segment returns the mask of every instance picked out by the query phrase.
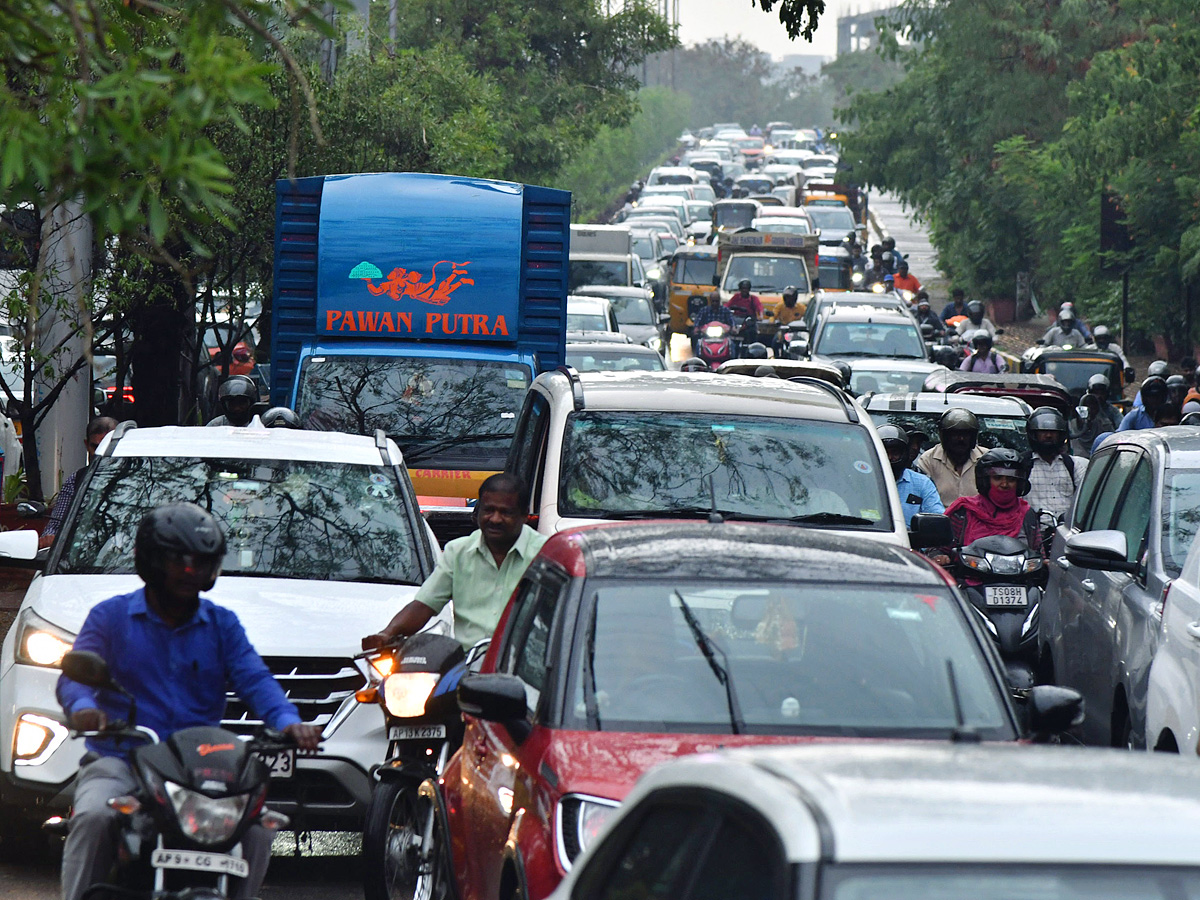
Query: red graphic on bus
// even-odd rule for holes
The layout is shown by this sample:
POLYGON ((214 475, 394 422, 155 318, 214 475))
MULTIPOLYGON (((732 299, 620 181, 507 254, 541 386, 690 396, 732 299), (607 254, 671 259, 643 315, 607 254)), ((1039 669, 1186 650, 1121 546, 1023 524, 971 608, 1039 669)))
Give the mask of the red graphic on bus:
POLYGON ((433 305, 445 306, 453 292, 463 285, 474 285, 473 278, 466 277, 470 261, 456 263, 449 260, 441 260, 434 264, 430 277, 426 282, 420 272, 399 267, 393 269, 385 280, 376 286, 370 277, 363 278, 371 294, 377 296, 386 294, 394 300, 409 298, 433 305), (437 268, 443 264, 451 265, 451 272, 437 283, 437 268))

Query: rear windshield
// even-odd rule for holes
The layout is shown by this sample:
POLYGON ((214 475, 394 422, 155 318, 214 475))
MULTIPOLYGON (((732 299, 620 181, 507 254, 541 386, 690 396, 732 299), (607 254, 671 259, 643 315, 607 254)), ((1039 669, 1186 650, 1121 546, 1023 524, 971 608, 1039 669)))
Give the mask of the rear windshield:
POLYGON ((502 469, 519 410, 531 378, 529 367, 519 363, 456 359, 382 356, 311 356, 302 364, 296 409, 306 429, 371 435, 380 428, 399 444, 409 465, 420 462, 422 468, 436 468, 442 464, 477 470, 502 469))
MULTIPOLYGON (((980 426, 979 445, 988 449, 1000 447, 1011 449, 1019 453, 1027 453, 1030 449, 1025 431, 1025 416, 977 416, 980 426)), ((943 411, 933 412, 900 412, 872 410, 870 414, 876 425, 891 424, 902 428, 910 433, 917 431, 923 435, 923 448, 928 449, 938 442, 938 423, 943 411)))
POLYGON ((806 210, 817 228, 822 231, 839 231, 848 232, 854 230, 856 224, 851 212, 844 207, 825 207, 813 204, 806 206, 806 210))
POLYGON ((861 356, 918 359, 926 359, 924 343, 914 324, 895 325, 866 322, 827 322, 819 333, 813 352, 825 355, 861 356))
POLYGON ((586 350, 574 349, 568 344, 566 354, 567 363, 581 372, 589 372, 662 371, 665 367, 662 358, 655 352, 634 352, 632 348, 603 351, 590 348, 586 350))
POLYGON ((569 290, 574 290, 580 287, 590 285, 603 285, 626 286, 630 285, 630 268, 628 263, 620 260, 605 261, 576 259, 569 261, 569 290))
POLYGON ((134 535, 145 512, 167 502, 194 502, 214 515, 228 538, 222 572, 228 575, 417 584, 423 580, 411 517, 395 475, 386 467, 267 459, 211 459, 176 457, 102 457, 86 488, 79 513, 69 533, 56 572, 60 574, 134 574, 134 535))

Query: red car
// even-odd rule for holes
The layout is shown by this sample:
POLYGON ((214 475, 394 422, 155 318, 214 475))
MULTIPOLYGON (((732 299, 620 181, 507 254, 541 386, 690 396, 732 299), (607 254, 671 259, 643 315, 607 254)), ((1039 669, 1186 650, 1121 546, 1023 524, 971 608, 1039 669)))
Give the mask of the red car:
POLYGON ((1005 684, 1002 665, 978 617, 936 567, 913 552, 811 529, 776 525, 663 521, 596 526, 560 533, 546 543, 511 598, 479 674, 465 676, 459 689, 459 705, 467 711, 464 743, 440 779, 458 900, 540 900, 552 892, 583 848, 598 834, 639 776, 653 765, 677 756, 732 746, 846 737, 948 738, 968 731, 987 740, 1015 741, 1021 730, 1005 684))

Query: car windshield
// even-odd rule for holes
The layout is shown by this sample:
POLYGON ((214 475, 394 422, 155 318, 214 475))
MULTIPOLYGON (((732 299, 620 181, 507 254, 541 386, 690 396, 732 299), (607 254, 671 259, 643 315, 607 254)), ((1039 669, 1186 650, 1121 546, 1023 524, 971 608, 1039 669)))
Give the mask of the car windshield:
POLYGON ((692 256, 676 257, 672 262, 673 271, 671 280, 676 284, 701 285, 711 289, 716 270, 716 260, 715 256, 692 256))
POLYGON ((882 896, 892 900, 1082 900, 1194 900, 1200 896, 1200 870, 1192 868, 1083 865, 1009 865, 836 865, 824 867, 821 878, 820 900, 876 900, 882 896))
POLYGON ((855 229, 856 224, 851 212, 846 207, 833 207, 817 205, 810 205, 805 208, 817 229, 824 231, 832 231, 849 232, 855 229))
POLYGON ((632 237, 633 252, 644 260, 652 260, 657 258, 658 254, 659 246, 655 240, 651 235, 635 235, 632 237))
POLYGON ((1063 385, 1072 396, 1079 397, 1086 392, 1088 379, 1097 374, 1102 374, 1113 384, 1121 384, 1121 368, 1119 362, 1107 363, 1099 363, 1095 361, 1042 359, 1036 369, 1037 373, 1050 375, 1063 385))
POLYGON ((608 285, 627 286, 630 281, 629 264, 623 260, 598 260, 570 259, 569 264, 569 291, 588 285, 608 285))
POLYGON ((215 459, 172 457, 101 457, 84 493, 79 514, 67 537, 56 572, 60 574, 134 574, 134 537, 146 511, 168 502, 190 501, 213 513, 227 536, 228 547, 221 571, 226 575, 412 584, 422 581, 411 517, 394 475, 386 466, 270 459, 215 459))
POLYGON ((868 356, 877 357, 926 359, 924 343, 914 324, 894 325, 865 322, 828 322, 819 333, 813 352, 825 355, 868 356))
MULTIPOLYGON (((1004 702, 983 651, 947 588, 812 582, 757 582, 740 579, 644 580, 591 579, 586 585, 570 670, 567 715, 573 727, 607 731, 731 733, 737 725, 743 733, 947 738, 957 725, 947 661, 951 660, 964 723, 993 739, 1011 738, 1004 702)), ((852 551, 845 551, 845 570, 851 572, 864 563, 852 551)))
MULTIPOLYGON (((1026 416, 977 416, 980 426, 978 445, 990 449, 1002 447, 1024 454, 1030 451, 1025 431, 1026 416)), ((893 424, 911 433, 915 431, 924 435, 923 449, 927 449, 938 442, 938 424, 944 409, 933 412, 918 412, 878 411, 872 410, 870 414, 876 425, 893 424)))
POLYGON ((1180 574, 1185 560, 1200 527, 1200 470, 1167 468, 1166 472, 1162 508, 1162 552, 1164 568, 1174 577, 1180 574))
POLYGON ((431 456, 440 462, 479 469, 501 469, 511 440, 515 420, 531 378, 529 367, 519 363, 460 359, 382 356, 313 356, 306 359, 301 368, 296 409, 305 429, 373 435, 380 428, 398 443, 410 464, 422 460, 422 467, 431 467, 431 456))
POLYGON ((752 285, 751 290, 772 293, 780 293, 788 286, 795 286, 801 294, 809 290, 805 267, 802 258, 795 256, 736 255, 731 258, 726 268, 723 289, 731 293, 738 291, 738 283, 744 279, 749 279, 752 285))
POLYGON ((579 350, 568 344, 566 354, 567 363, 581 372, 589 372, 662 371, 665 367, 662 359, 657 352, 634 352, 632 346, 621 350, 603 351, 595 349, 579 350))
POLYGON ((567 317, 566 331, 571 332, 594 331, 609 331, 608 322, 604 315, 597 313, 568 312, 567 317))
POLYGON ((655 320, 653 310, 649 300, 644 296, 611 296, 607 298, 614 309, 618 323, 622 325, 655 325, 655 320))
POLYGON ((891 371, 874 369, 864 371, 852 365, 851 389, 857 396, 870 392, 920 392, 928 372, 891 371))
POLYGON ((558 504, 562 515, 590 518, 633 518, 647 513, 664 514, 712 509, 714 497, 717 510, 731 517, 791 520, 798 517, 827 518, 829 525, 888 532, 892 527, 885 484, 875 463, 878 456, 865 429, 853 425, 791 419, 651 412, 588 411, 570 414, 564 439, 558 504))

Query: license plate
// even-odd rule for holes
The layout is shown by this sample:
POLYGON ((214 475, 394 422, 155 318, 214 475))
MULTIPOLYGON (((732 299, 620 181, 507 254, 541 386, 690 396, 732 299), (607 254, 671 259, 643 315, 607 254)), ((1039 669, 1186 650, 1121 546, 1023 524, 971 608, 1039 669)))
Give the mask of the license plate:
POLYGON ((270 768, 270 777, 281 779, 291 778, 294 774, 295 764, 295 750, 288 749, 272 752, 259 752, 257 756, 270 768))
POLYGON ((441 739, 446 737, 446 725, 421 725, 419 726, 390 726, 388 734, 389 741, 404 740, 424 740, 441 739))
POLYGON ((244 878, 249 875, 249 865, 245 859, 220 854, 164 849, 154 849, 151 862, 153 867, 157 868, 190 870, 244 878))
POLYGON ((985 586, 985 604, 989 607, 1023 607, 1028 605, 1027 589, 1023 586, 985 586))

